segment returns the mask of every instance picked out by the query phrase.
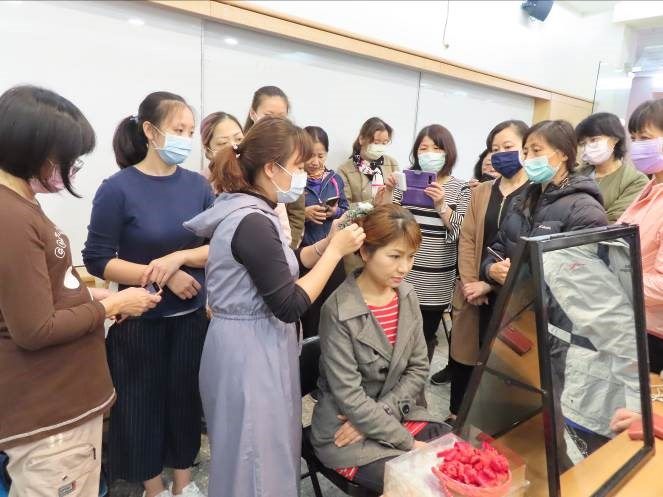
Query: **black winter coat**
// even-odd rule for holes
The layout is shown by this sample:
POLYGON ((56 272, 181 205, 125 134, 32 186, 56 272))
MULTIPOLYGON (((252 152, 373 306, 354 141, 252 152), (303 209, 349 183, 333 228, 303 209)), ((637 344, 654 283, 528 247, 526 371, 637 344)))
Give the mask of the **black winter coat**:
MULTIPOLYGON (((560 186, 550 183, 542 194, 540 184, 531 184, 525 194, 514 200, 510 214, 506 217, 490 247, 504 258, 511 258, 521 237, 547 235, 608 225, 608 221, 598 186, 593 179, 585 176, 572 174, 560 186)), ((481 273, 484 281, 492 281, 488 276, 488 268, 498 260, 489 254, 481 263, 481 273)))

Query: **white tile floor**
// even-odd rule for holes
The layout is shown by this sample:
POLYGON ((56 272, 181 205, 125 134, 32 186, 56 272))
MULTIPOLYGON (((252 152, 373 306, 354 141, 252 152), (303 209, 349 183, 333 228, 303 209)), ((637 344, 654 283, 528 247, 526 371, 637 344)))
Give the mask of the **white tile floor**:
MULTIPOLYGON (((434 412, 439 413, 444 419, 448 414, 448 409, 450 390, 449 383, 438 387, 427 382, 426 391, 426 397, 429 409, 434 412)), ((194 479, 203 492, 207 493, 207 488, 209 464, 209 448, 206 436, 203 436, 202 445, 197 465, 194 469, 194 479)), ((121 482, 116 482, 111 486, 109 497, 142 497, 142 486, 121 482)), ((440 342, 433 358, 431 370, 431 375, 445 366, 448 358, 448 348, 443 333, 439 333, 440 342)), ((319 479, 324 497, 344 497, 343 493, 337 489, 320 474, 319 479)), ((303 420, 306 425, 310 419, 313 403, 310 399, 304 399, 303 410, 303 420)), ((305 479, 301 487, 301 497, 313 497, 314 493, 309 479, 305 479)), ((165 472, 164 477, 169 482, 169 472, 165 472)), ((305 465, 302 461, 302 471, 305 472, 305 465)))

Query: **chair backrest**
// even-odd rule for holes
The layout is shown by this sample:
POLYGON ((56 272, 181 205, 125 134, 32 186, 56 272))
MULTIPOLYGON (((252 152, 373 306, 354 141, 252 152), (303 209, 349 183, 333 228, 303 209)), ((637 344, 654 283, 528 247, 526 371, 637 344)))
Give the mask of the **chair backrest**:
POLYGON ((317 380, 319 375, 320 343, 318 335, 303 340, 300 358, 300 380, 302 397, 313 391, 317 386, 317 380))

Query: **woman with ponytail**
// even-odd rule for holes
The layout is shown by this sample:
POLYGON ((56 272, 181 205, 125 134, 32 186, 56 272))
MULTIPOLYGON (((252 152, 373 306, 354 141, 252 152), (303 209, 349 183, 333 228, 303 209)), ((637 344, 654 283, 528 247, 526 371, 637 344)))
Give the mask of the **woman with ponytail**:
POLYGON ((200 448, 201 411, 197 377, 206 330, 204 269, 209 248, 204 239, 183 228, 182 223, 213 205, 214 197, 208 182, 199 174, 180 167, 189 154, 195 125, 193 113, 182 97, 168 92, 156 92, 147 96, 141 104, 137 115, 124 118, 116 129, 113 146, 117 162, 121 170, 103 182, 95 196, 83 257, 88 271, 95 276, 118 283, 120 287, 145 286, 162 295, 162 303, 142 317, 114 324, 110 329, 106 343, 111 374, 118 393, 117 402, 111 412, 108 467, 111 478, 144 483, 146 497, 178 495, 202 496, 192 479, 190 469, 200 448), (161 478, 163 467, 173 467, 174 473, 173 487, 167 491, 161 478))
MULTIPOLYGON (((278 86, 263 86, 254 92, 251 105, 245 122, 244 133, 248 132, 254 124, 266 117, 272 117, 287 118, 290 110, 290 103, 288 97, 278 86)), ((290 246, 294 249, 300 245, 304 231, 305 215, 305 203, 303 194, 297 201, 286 204, 279 203, 276 210, 280 219, 290 246)))
POLYGON ((288 203, 295 201, 303 194, 307 179, 304 165, 313 155, 312 143, 306 132, 282 118, 263 118, 252 127, 238 146, 226 148, 217 153, 212 171, 212 184, 221 193, 212 208, 184 224, 199 237, 211 240, 207 267, 208 301, 213 315, 204 348, 200 374, 200 388, 211 447, 209 494, 215 497, 294 497, 298 495, 300 472, 301 426, 301 398, 299 381, 298 340, 295 324, 321 292, 342 257, 359 249, 364 238, 363 230, 355 224, 339 231, 337 220, 327 237, 295 253, 288 246, 274 210, 277 202, 288 203), (300 266, 311 269, 303 277, 299 277, 300 266))

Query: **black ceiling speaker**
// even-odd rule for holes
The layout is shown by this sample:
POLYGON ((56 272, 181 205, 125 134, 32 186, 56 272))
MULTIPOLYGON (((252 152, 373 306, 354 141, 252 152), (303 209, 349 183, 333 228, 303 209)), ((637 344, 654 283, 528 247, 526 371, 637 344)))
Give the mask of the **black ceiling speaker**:
POLYGON ((521 8, 526 11, 529 16, 541 21, 544 21, 547 17, 552 7, 554 0, 526 0, 521 4, 521 8))

